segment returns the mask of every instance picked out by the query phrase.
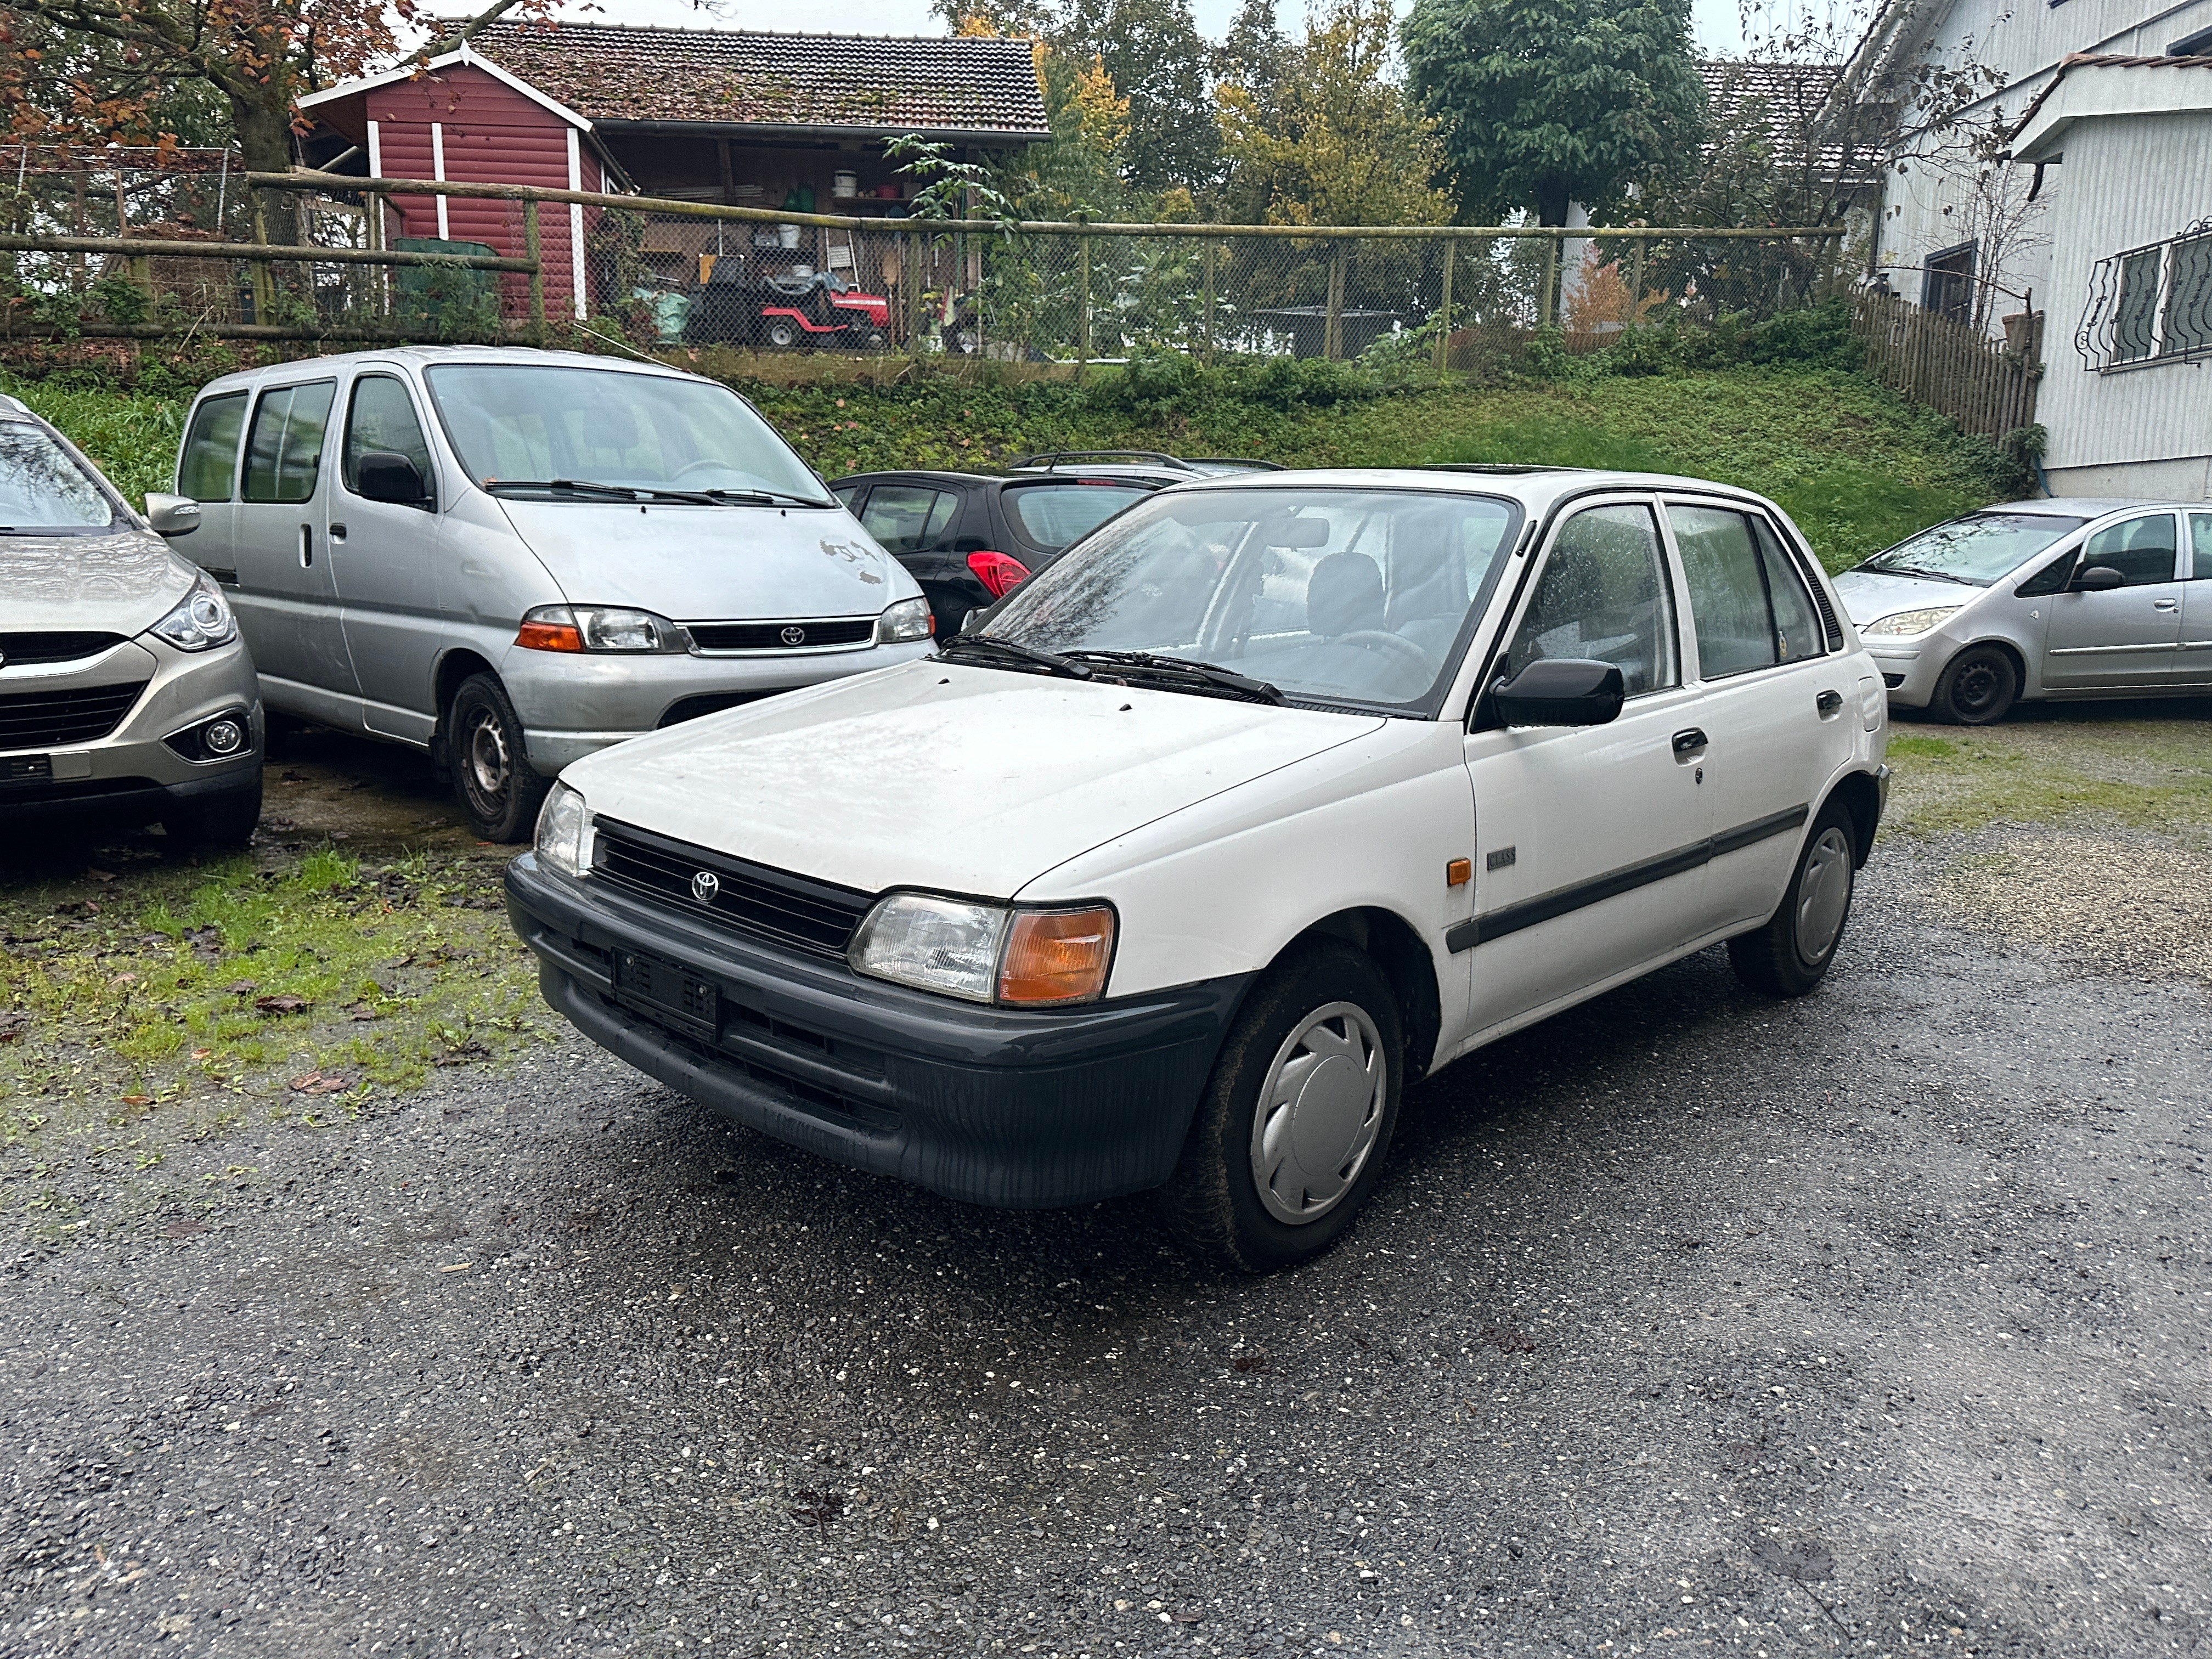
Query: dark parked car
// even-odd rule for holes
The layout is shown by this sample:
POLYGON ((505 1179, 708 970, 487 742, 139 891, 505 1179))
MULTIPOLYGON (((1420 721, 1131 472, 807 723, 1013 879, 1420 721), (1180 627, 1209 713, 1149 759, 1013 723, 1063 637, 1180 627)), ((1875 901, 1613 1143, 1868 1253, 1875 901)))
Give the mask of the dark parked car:
POLYGON ((1042 453, 1009 463, 1009 471, 1018 473, 1079 471, 1093 475, 1155 478, 1164 484, 1252 471, 1282 470, 1279 464, 1247 458, 1221 457, 1178 457, 1158 452, 1139 450, 1101 450, 1042 453))

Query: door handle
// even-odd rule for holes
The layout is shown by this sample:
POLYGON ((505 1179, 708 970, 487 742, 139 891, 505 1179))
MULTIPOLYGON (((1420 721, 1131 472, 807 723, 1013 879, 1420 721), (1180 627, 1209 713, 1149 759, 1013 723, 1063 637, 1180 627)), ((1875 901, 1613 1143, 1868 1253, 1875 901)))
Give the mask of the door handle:
POLYGON ((311 568, 313 561, 313 532, 311 526, 303 523, 300 527, 299 545, 299 560, 302 568, 311 568))
POLYGON ((348 530, 346 524, 335 522, 328 526, 326 531, 326 539, 332 544, 342 543, 347 538, 348 530))
POLYGON ((1820 715, 1824 718, 1832 715, 1841 708, 1844 700, 1841 692, 1832 689, 1821 691, 1816 698, 1816 708, 1820 715))
POLYGON ((2164 611, 2176 610, 2179 601, 2169 598, 2153 600, 2153 608, 2164 611))
POLYGON ((1700 729, 1692 727, 1674 733, 1671 742, 1672 750, 1677 756, 1685 756, 1702 750, 1708 746, 1708 740, 1705 733, 1700 729))

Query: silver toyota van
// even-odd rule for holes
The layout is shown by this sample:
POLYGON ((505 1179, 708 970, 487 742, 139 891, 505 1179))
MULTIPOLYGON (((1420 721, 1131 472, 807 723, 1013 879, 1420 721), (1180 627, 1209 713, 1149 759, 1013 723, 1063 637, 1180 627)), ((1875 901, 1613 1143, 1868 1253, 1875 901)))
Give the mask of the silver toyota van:
POLYGON ((326 726, 423 748, 447 769, 475 830, 490 841, 526 838, 550 780, 571 761, 624 738, 804 685, 906 661, 928 651, 933 621, 921 590, 749 403, 721 384, 658 365, 513 348, 404 348, 306 360, 218 378, 196 398, 179 451, 177 495, 199 505, 199 528, 184 548, 221 586, 252 651, 269 709, 326 726))

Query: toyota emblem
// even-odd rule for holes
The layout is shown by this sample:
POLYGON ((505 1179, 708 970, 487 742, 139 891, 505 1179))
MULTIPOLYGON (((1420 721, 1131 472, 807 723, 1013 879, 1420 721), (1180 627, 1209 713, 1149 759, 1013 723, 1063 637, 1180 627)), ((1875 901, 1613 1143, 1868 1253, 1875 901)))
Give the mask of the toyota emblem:
POLYGON ((781 629, 780 637, 786 647, 798 647, 805 642, 806 636, 805 629, 797 625, 787 625, 781 629))
POLYGON ((712 905, 718 896, 721 884, 718 877, 711 872, 701 871, 694 874, 690 883, 690 892, 695 900, 703 905, 712 905))

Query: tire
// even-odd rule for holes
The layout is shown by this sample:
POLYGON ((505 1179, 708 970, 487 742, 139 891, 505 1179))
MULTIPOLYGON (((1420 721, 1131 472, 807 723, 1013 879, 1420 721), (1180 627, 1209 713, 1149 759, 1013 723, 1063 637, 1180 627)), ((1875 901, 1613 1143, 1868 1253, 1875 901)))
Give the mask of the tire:
POLYGON ((767 343, 775 349, 793 349, 800 343, 801 331, 788 319, 778 319, 768 323, 764 331, 767 343))
POLYGON ((447 714, 447 746, 456 797, 477 836, 489 842, 510 843, 529 839, 550 781, 529 767, 524 730, 502 686, 494 676, 481 672, 465 680, 455 693, 447 714))
POLYGON ((1846 927, 1855 883, 1854 822, 1841 802, 1832 801, 1822 810, 1805 839, 1788 889, 1774 915, 1761 928, 1728 941, 1730 963, 1739 980, 1753 989, 1778 998, 1802 996, 1816 988, 1828 969, 1846 927))
POLYGON ((1276 964, 1253 987, 1225 1038, 1175 1172, 1156 1197, 1167 1231, 1189 1250, 1245 1272, 1263 1273, 1301 1263, 1326 1249, 1348 1229, 1371 1194, 1395 1129, 1404 1075, 1402 1023, 1395 996, 1370 957, 1333 940, 1301 948, 1276 964))
POLYGON ((243 850, 249 845, 259 820, 263 805, 262 775, 257 769, 251 788, 173 805, 161 820, 164 830, 180 852, 243 850))
POLYGON ((883 329, 872 328, 864 334, 863 345, 866 350, 879 352, 887 349, 889 345, 889 336, 883 329))
POLYGON ((1990 725, 2002 720, 2016 702, 2020 688, 2020 673, 2008 653, 1994 645, 1980 645, 1962 651, 1942 670, 1929 706, 1931 713, 1946 723, 1966 726, 1990 725))

